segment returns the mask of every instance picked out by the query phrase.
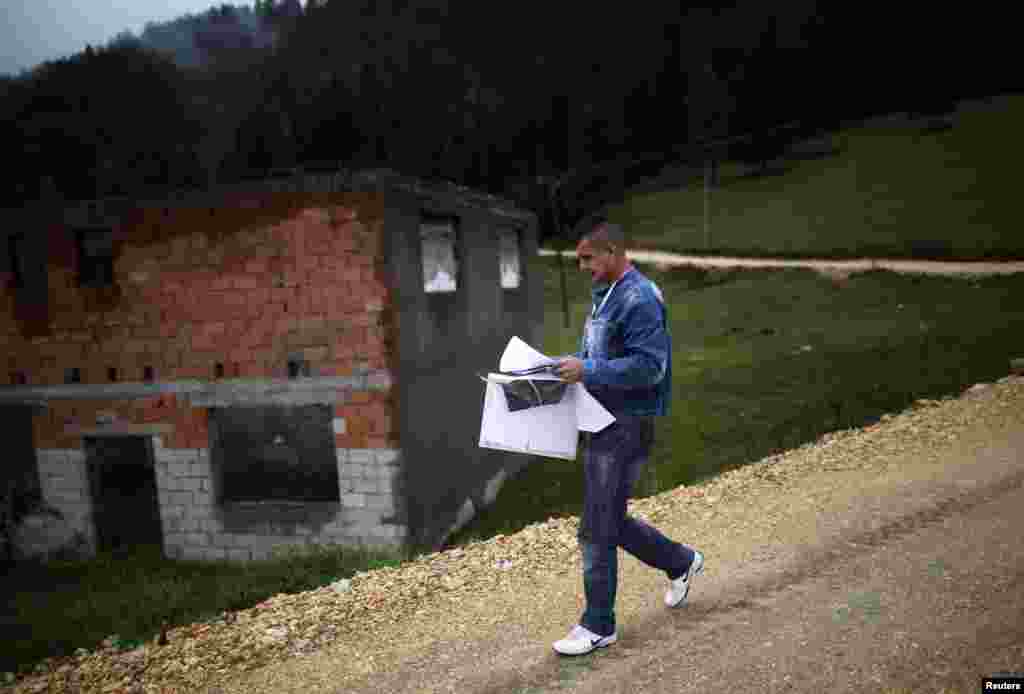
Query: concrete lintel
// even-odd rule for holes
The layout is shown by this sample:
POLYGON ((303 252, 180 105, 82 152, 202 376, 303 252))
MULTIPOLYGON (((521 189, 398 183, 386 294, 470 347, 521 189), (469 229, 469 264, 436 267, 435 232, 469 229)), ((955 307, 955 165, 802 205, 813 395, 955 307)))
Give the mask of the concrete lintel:
POLYGON ((93 437, 153 436, 173 433, 175 425, 167 423, 135 424, 124 422, 118 422, 106 426, 86 427, 73 426, 64 428, 64 434, 68 436, 93 437))
POLYGON ((149 383, 137 382, 40 386, 0 386, 0 405, 29 405, 45 407, 47 402, 53 400, 117 400, 146 398, 169 394, 180 396, 192 407, 329 404, 346 401, 352 391, 383 390, 388 389, 387 371, 362 371, 350 377, 305 377, 294 379, 226 379, 214 381, 189 380, 149 383))
POLYGON ((349 393, 354 389, 365 390, 365 382, 354 385, 349 382, 356 379, 327 379, 304 378, 292 380, 243 381, 207 383, 203 388, 186 394, 185 398, 192 407, 215 407, 289 405, 293 406, 306 405, 342 403, 347 401, 349 393), (329 383, 328 380, 343 383, 329 383))

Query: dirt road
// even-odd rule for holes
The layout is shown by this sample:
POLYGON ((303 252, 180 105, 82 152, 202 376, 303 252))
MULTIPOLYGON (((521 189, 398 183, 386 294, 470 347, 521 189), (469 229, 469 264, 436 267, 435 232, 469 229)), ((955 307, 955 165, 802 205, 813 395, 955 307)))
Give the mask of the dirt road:
MULTIPOLYGON (((782 691, 809 692, 976 692, 983 674, 1024 670, 1024 453, 1024 377, 1008 377, 995 384, 978 386, 956 399, 926 402, 868 428, 833 434, 806 446, 725 474, 698 488, 682 488, 634 503, 633 508, 674 537, 704 550, 708 562, 685 609, 667 610, 661 602, 666 579, 623 553, 618 605, 620 642, 579 659, 558 657, 549 646, 573 624, 582 606, 578 556, 570 548, 556 564, 540 554, 523 558, 532 570, 493 583, 473 582, 449 594, 425 597, 421 604, 365 628, 357 624, 335 644, 307 656, 288 658, 220 683, 217 692, 530 692, 565 691, 638 692, 782 691)), ((555 534, 560 526, 541 527, 538 533, 555 534)), ((472 546, 457 561, 472 561, 472 546)))
POLYGON ((981 675, 1024 670, 1024 486, 1024 436, 1015 434, 978 451, 973 458, 950 463, 932 480, 900 480, 892 487, 854 494, 847 509, 831 509, 804 521, 822 531, 822 542, 787 560, 771 560, 747 577, 743 567, 721 566, 719 576, 705 584, 685 617, 648 612, 630 631, 632 637, 622 651, 595 659, 566 691, 639 692, 775 691, 812 692, 875 692, 891 690, 977 692, 981 675))
MULTIPOLYGON (((691 265, 705 267, 736 267, 740 268, 771 267, 808 267, 824 271, 848 273, 877 269, 886 269, 907 273, 950 275, 981 275, 1024 273, 1024 261, 986 262, 901 260, 893 259, 870 259, 840 260, 818 259, 794 260, 763 258, 749 258, 683 255, 660 251, 642 250, 630 250, 627 255, 635 261, 666 265, 691 265)), ((538 253, 543 256, 555 255, 554 251, 542 250, 538 253)), ((567 256, 574 257, 574 251, 566 251, 567 256)))

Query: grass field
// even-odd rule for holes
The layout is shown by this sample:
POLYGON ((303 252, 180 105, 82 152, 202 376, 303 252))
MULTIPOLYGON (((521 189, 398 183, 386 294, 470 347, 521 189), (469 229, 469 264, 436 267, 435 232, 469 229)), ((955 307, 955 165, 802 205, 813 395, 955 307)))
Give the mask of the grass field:
POLYGON ((803 150, 835 151, 835 155, 818 158, 790 156, 781 174, 761 176, 744 175, 746 168, 732 161, 721 165, 721 186, 710 194, 710 236, 704 230, 704 194, 699 179, 682 189, 634 195, 608 211, 609 219, 626 225, 636 246, 676 251, 757 256, 819 257, 1024 258, 1024 235, 1021 231, 1016 167, 1024 160, 1024 141, 1018 135, 1019 122, 1024 121, 1024 95, 1013 95, 982 102, 964 103, 951 118, 952 128, 928 133, 921 122, 898 117, 877 120, 797 147, 803 150))

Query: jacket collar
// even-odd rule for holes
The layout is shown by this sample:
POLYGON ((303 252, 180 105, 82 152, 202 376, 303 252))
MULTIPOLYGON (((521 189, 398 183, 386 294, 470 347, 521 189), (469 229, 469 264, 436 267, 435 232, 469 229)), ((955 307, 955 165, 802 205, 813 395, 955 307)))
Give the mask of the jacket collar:
POLYGON ((623 274, 615 283, 609 284, 603 284, 592 288, 592 295, 598 299, 604 296, 605 293, 610 289, 613 284, 623 283, 630 277, 638 272, 633 264, 628 264, 623 274))

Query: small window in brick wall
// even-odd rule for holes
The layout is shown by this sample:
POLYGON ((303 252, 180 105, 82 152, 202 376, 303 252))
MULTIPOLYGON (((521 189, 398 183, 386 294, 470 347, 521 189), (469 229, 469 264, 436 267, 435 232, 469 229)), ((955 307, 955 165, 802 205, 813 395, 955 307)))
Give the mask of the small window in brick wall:
POLYGON ((8 251, 10 270, 12 274, 12 288, 17 289, 22 289, 25 285, 25 280, 26 270, 25 266, 26 260, 26 237, 24 233, 11 234, 8 238, 8 251))
POLYGON ((47 255, 46 246, 38 237, 30 238, 25 232, 11 234, 8 238, 8 253, 16 300, 19 304, 32 305, 45 305, 48 301, 47 255))
POLYGON ((76 231, 76 239, 78 246, 78 280, 79 286, 99 288, 113 286, 113 264, 112 235, 110 231, 105 229, 97 230, 90 229, 76 231))
POLYGON ((500 276, 501 288, 506 289, 518 289, 521 281, 520 256, 520 236, 518 230, 509 228, 499 230, 500 276))
POLYGON ((213 408, 210 412, 212 439, 212 461, 219 477, 219 501, 340 501, 338 470, 333 426, 333 408, 325 405, 303 406, 264 406, 213 408))
POLYGON ((424 289, 428 293, 446 293, 455 292, 457 288, 458 266, 456 242, 457 238, 455 223, 449 219, 424 219, 420 226, 421 249, 424 289))
POLYGON ((288 360, 287 365, 287 369, 288 379, 293 380, 302 377, 309 377, 311 373, 310 367, 308 361, 297 357, 293 357, 288 360))

